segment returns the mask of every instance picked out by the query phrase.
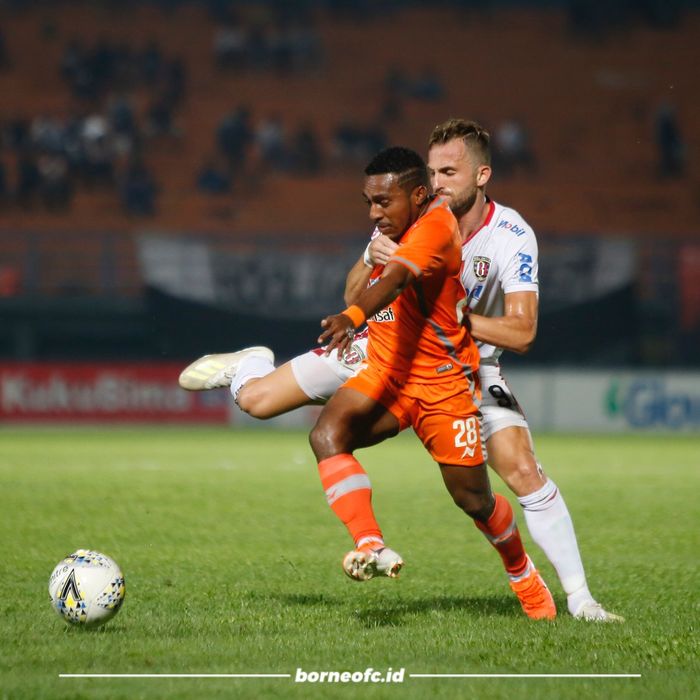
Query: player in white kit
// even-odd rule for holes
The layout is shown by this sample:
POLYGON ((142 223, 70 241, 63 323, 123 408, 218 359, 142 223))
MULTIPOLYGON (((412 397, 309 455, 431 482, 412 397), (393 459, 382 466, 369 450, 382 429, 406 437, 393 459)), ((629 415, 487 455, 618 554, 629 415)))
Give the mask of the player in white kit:
MULTIPOLYGON (((545 474, 536 459, 527 420, 501 373, 499 358, 504 349, 522 353, 528 350, 536 336, 538 301, 538 248, 533 230, 517 212, 491 201, 484 192, 491 174, 488 133, 474 122, 452 119, 436 127, 430 137, 428 162, 435 192, 447 199, 459 223, 463 241, 462 281, 467 292, 468 308, 467 320, 480 351, 482 433, 490 465, 518 497, 531 535, 555 568, 567 596, 568 612, 580 619, 606 621, 623 620, 596 603, 588 588, 570 514, 556 485, 545 474)), ((365 356, 366 337, 358 333, 349 352, 339 360, 335 351, 327 356, 321 348, 312 350, 275 369, 273 353, 267 348, 250 348, 236 353, 204 356, 185 369, 180 377, 182 387, 197 390, 229 386, 241 409, 263 420, 306 404, 326 401, 360 366, 365 356)), ((367 283, 373 265, 386 263, 398 245, 375 231, 364 254, 350 271, 346 286, 346 302, 350 305, 367 283)))

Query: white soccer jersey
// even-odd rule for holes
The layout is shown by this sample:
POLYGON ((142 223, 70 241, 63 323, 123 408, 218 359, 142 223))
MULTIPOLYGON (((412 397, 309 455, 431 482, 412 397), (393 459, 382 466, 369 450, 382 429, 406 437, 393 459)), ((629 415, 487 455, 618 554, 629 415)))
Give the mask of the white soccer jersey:
MULTIPOLYGON (((538 291, 538 248, 534 232, 517 211, 490 201, 488 214, 484 225, 472 234, 462 247, 463 267, 461 277, 466 291, 470 312, 489 317, 498 317, 504 315, 504 295, 511 292, 528 291, 538 291)), ((480 353, 482 365, 497 365, 502 349, 476 340, 480 353)))
MULTIPOLYGON (((462 246, 463 267, 461 278, 466 289, 470 311, 485 316, 503 316, 505 293, 519 291, 538 291, 538 252, 536 239, 533 231, 517 212, 490 201, 486 222, 462 246)), ((367 333, 363 332, 356 337, 350 353, 346 354, 345 361, 339 360, 336 349, 327 357, 319 348, 292 359, 291 367, 298 384, 310 399, 324 402, 350 377, 362 367, 366 355, 367 333)), ((482 362, 479 371, 482 390, 482 435, 484 442, 501 429, 513 426, 529 429, 524 414, 501 372, 498 362, 502 349, 475 340, 480 352, 482 362)))

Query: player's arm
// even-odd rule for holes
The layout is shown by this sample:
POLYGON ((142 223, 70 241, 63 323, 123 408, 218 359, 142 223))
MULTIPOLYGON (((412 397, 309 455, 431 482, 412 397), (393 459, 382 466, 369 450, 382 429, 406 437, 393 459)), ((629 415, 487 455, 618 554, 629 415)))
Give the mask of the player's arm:
POLYGON ((349 305, 353 304, 357 298, 367 286, 374 265, 386 265, 399 245, 385 235, 378 235, 371 240, 363 255, 355 264, 347 275, 344 297, 345 303, 349 305))
POLYGON ((364 289, 357 297, 352 305, 342 313, 326 317, 321 323, 324 330, 317 341, 322 345, 327 343, 326 354, 330 353, 333 349, 338 348, 338 352, 342 354, 352 341, 352 331, 362 325, 367 318, 372 316, 395 300, 401 293, 416 277, 404 264, 389 262, 386 266, 380 280, 375 284, 364 289))
POLYGON ((504 294, 504 315, 499 317, 490 317, 474 314, 465 315, 465 320, 469 327, 472 337, 479 341, 522 354, 527 352, 531 347, 536 336, 538 311, 538 294, 534 291, 523 291, 504 294))
POLYGON ((346 278, 346 282, 344 294, 344 300, 347 305, 352 305, 367 286, 373 268, 368 266, 365 261, 364 253, 353 266, 350 270, 346 278))

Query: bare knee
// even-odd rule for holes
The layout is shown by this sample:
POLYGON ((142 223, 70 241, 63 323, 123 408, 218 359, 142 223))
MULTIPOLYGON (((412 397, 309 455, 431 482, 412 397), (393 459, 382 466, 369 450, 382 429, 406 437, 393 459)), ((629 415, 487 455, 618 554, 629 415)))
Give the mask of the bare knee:
POLYGON ((489 466, 494 470, 517 496, 523 496, 538 490, 547 481, 535 457, 530 432, 525 428, 512 426, 495 432, 487 441, 488 459, 489 466))
POLYGON ((491 492, 459 491, 451 494, 455 504, 470 517, 475 520, 484 521, 488 520, 493 511, 495 503, 494 498, 491 492))
POLYGON ((518 496, 528 495, 542 487, 546 481, 546 477, 543 472, 541 466, 536 460, 533 455, 529 453, 525 453, 493 466, 494 469, 513 492, 518 496))
POLYGON ((272 393, 271 389, 257 379, 253 378, 244 384, 239 391, 236 398, 236 402, 240 409, 255 418, 262 419, 267 419, 276 415, 272 402, 272 393))
POLYGON ((342 453, 351 451, 343 437, 348 433, 340 425, 332 421, 324 420, 323 414, 309 434, 309 441, 312 449, 318 461, 342 453))
POLYGON ((467 468, 451 465, 441 465, 441 471, 444 482, 455 504, 463 511, 472 518, 480 521, 487 520, 493 511, 495 503, 485 465, 483 464, 476 467, 467 468))

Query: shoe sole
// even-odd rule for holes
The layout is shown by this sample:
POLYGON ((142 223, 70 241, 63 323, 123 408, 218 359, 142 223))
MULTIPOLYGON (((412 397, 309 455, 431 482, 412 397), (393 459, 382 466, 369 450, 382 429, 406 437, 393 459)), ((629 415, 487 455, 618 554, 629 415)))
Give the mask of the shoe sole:
POLYGON ((621 623, 625 622, 625 617, 618 615, 605 611, 603 616, 592 616, 580 615, 575 617, 575 619, 580 620, 587 622, 600 623, 621 623))
POLYGON ((253 346, 233 353, 211 354, 203 356, 194 361, 181 372, 178 381, 180 387, 189 391, 203 391, 216 388, 221 388, 229 385, 206 386, 211 379, 227 367, 232 365, 236 367, 243 358, 253 353, 265 356, 274 362, 274 354, 269 348, 261 346, 253 346))

